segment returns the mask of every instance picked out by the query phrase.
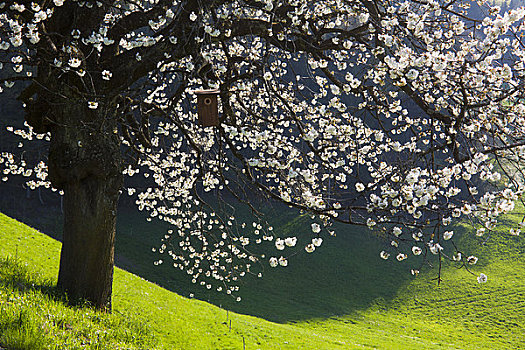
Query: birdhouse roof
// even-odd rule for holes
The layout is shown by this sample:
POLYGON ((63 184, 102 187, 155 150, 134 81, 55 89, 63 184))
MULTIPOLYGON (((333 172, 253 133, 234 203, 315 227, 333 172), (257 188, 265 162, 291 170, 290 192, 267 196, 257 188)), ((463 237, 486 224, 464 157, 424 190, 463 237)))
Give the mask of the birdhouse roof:
POLYGON ((195 90, 192 92, 198 95, 202 95, 207 94, 207 95, 214 94, 218 94, 221 92, 217 89, 210 89, 206 90, 195 90))

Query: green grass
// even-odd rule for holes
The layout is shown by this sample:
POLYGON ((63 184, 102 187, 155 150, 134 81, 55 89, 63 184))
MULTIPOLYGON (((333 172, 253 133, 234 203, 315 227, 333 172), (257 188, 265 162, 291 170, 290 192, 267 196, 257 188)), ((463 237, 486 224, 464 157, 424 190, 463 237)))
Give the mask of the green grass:
POLYGON ((42 349, 46 348, 67 349, 102 349, 101 344, 111 344, 113 349, 142 348, 153 348, 153 337, 145 324, 136 319, 125 317, 121 315, 106 315, 98 313, 87 307, 77 307, 73 308, 65 306, 66 299, 53 287, 53 283, 29 272, 29 269, 13 258, 8 258, 0 262, 0 344, 10 349, 42 349))
MULTIPOLYGON (((314 255, 298 255, 287 269, 267 269, 264 279, 248 279, 241 288, 243 302, 235 303, 219 294, 203 291, 192 285, 177 270, 164 266, 153 266, 151 248, 163 233, 161 227, 143 225, 139 216, 130 212, 125 221, 118 224, 117 249, 122 265, 170 289, 166 289, 120 269, 115 271, 114 294, 114 313, 110 315, 101 314, 84 307, 68 307, 62 295, 52 287, 56 280, 60 243, 0 214, 0 344, 11 349, 71 349, 80 348, 103 349, 243 349, 243 340, 247 349, 525 349, 525 261, 522 257, 525 247, 524 237, 512 237, 504 232, 497 232, 485 246, 465 233, 460 239, 462 246, 481 257, 479 265, 472 267, 475 273, 483 272, 489 276, 489 283, 476 284, 475 277, 465 270, 446 265, 443 269, 444 282, 438 287, 434 278, 437 269, 426 269, 415 279, 408 272, 416 263, 412 257, 403 262, 379 260, 378 254, 383 244, 358 229, 345 227, 338 230, 338 237, 327 240, 314 255), (223 308, 199 300, 182 297, 172 291, 188 296, 190 292, 223 308), (258 316, 254 317, 225 311, 224 307, 258 316)), ((276 230, 301 232, 308 225, 299 218, 284 216, 275 224, 276 230)), ((517 218, 509 217, 507 223, 511 224, 517 218)))

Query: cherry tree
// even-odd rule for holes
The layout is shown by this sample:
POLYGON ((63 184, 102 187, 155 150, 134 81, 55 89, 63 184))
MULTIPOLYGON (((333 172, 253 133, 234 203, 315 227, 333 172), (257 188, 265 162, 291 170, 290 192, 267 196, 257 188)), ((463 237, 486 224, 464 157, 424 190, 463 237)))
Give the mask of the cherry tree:
MULTIPOLYGON (((4 182, 12 174, 26 175, 29 187, 47 186, 64 194, 65 220, 58 285, 73 298, 85 298, 99 308, 110 308, 117 201, 121 193, 135 197, 139 209, 148 211, 150 217, 171 223, 158 250, 170 264, 187 272, 193 282, 236 296, 237 280, 246 274, 258 274, 266 266, 286 266, 293 253, 314 251, 333 230, 334 221, 367 226, 392 242, 379 256, 386 259, 393 254, 400 261, 414 254, 453 260, 466 266, 477 261, 454 244, 453 221, 467 218, 479 237, 494 229, 499 215, 511 211, 523 192, 522 163, 525 154, 524 45, 522 41, 524 9, 513 9, 501 14, 499 8, 469 1, 309 0, 17 0, 0 3, 0 76, 4 89, 19 87, 19 99, 25 110, 26 129, 7 128, 28 141, 48 140, 48 157, 31 165, 17 154, 4 151, 0 159, 4 182), (308 212, 312 216, 310 236, 284 236, 266 224, 257 207, 255 195, 308 212), (203 127, 198 123, 195 90, 217 89, 220 100, 217 126, 203 127), (254 214, 253 222, 236 221, 234 201, 246 205, 254 214), (146 177, 136 189, 123 178, 137 175, 146 177)), ((520 234, 519 228, 512 228, 510 234, 520 234)))

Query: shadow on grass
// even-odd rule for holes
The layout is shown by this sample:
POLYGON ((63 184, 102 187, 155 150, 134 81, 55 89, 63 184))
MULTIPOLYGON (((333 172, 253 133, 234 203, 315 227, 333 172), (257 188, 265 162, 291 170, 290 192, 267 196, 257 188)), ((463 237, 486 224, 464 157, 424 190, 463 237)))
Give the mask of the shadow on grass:
POLYGON ((72 303, 62 291, 54 285, 53 281, 44 279, 40 275, 31 273, 20 261, 11 257, 0 260, 0 294, 5 295, 7 304, 0 308, 0 350, 4 347, 10 350, 55 349, 55 345, 62 349, 67 343, 67 348, 113 349, 117 348, 117 344, 126 348, 151 349, 154 342, 154 337, 148 325, 141 318, 134 315, 120 312, 112 315, 92 308, 89 303, 83 300, 77 300, 72 303))
POLYGON ((54 299, 67 303, 67 297, 54 284, 51 280, 46 280, 38 277, 30 273, 26 267, 22 265, 21 261, 16 258, 8 257, 7 258, 0 260, 0 285, 20 291, 20 292, 37 291, 54 299))
MULTIPOLYGON (((6 348, 15 350, 32 349, 41 349, 45 348, 44 338, 40 330, 34 324, 31 319, 31 315, 23 308, 17 310, 13 313, 6 311, 2 308, 0 311, 0 349, 6 348)), ((63 294, 58 291, 51 281, 42 280, 31 274, 21 263, 18 259, 8 257, 0 260, 0 288, 4 290, 17 291, 24 294, 30 292, 41 293, 51 299, 66 302, 67 300, 63 294)))
POLYGON ((33 274, 23 265, 21 261, 16 258, 9 257, 0 260, 0 286, 16 290, 22 293, 33 292, 37 292, 42 294, 53 300, 70 307, 90 307, 89 302, 83 299, 70 299, 65 292, 58 288, 52 280, 48 279, 44 279, 39 275, 33 274))
MULTIPOLYGON (((410 269, 416 267, 416 258, 409 262, 385 261, 379 258, 379 252, 384 248, 384 244, 370 235, 368 230, 344 225, 337 228, 337 237, 325 239, 324 243, 312 254, 301 253, 290 259, 288 267, 272 269, 263 262, 263 279, 248 275, 239 283, 242 302, 237 302, 230 296, 192 284, 188 275, 184 272, 172 267, 168 260, 169 256, 161 256, 165 261, 164 265, 154 266, 153 262, 159 259, 159 255, 152 253, 151 247, 158 247, 162 237, 168 228, 165 224, 146 222, 145 216, 133 209, 120 209, 117 227, 116 262, 118 266, 185 297, 192 295, 196 298, 236 312, 255 316, 281 323, 302 321, 312 319, 348 315, 357 315, 360 311, 372 308, 385 308, 397 294, 398 289, 412 279, 410 269)), ((297 236, 308 237, 310 226, 310 220, 297 220, 297 216, 285 210, 275 214, 279 217, 274 224, 274 231, 297 236)))

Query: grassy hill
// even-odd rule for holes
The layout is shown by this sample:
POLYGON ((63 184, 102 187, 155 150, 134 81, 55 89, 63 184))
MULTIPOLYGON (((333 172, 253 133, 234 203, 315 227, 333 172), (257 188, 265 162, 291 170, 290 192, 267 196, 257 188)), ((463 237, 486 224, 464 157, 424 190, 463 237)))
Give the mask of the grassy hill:
MULTIPOLYGON (((115 271, 113 315, 104 315, 82 307, 65 307, 64 297, 53 288, 57 273, 60 243, 28 227, 0 214, 0 347, 11 349, 244 349, 267 349, 525 349, 525 258, 525 239, 500 232, 483 246, 466 237, 461 240, 470 250, 483 257, 474 272, 483 272, 489 276, 488 284, 477 284, 474 277, 466 271, 449 266, 444 267, 445 282, 438 287, 435 281, 435 270, 424 271, 418 278, 412 278, 408 272, 415 262, 409 258, 402 263, 377 259, 381 244, 354 228, 340 228, 338 237, 329 240, 313 255, 298 256, 287 269, 268 270, 262 280, 247 280, 241 290, 244 302, 236 303, 220 295, 198 290, 173 268, 153 266, 150 246, 158 244, 157 227, 141 226, 142 219, 130 220, 137 215, 130 213, 127 219, 119 224, 117 247, 121 265, 167 288, 161 287, 120 269, 115 271), (193 292, 199 297, 222 307, 177 295, 174 290, 183 296, 193 292), (257 317, 225 311, 225 307, 257 317)), ((306 225, 300 218, 284 216, 275 227, 280 230, 299 230, 306 225)))

